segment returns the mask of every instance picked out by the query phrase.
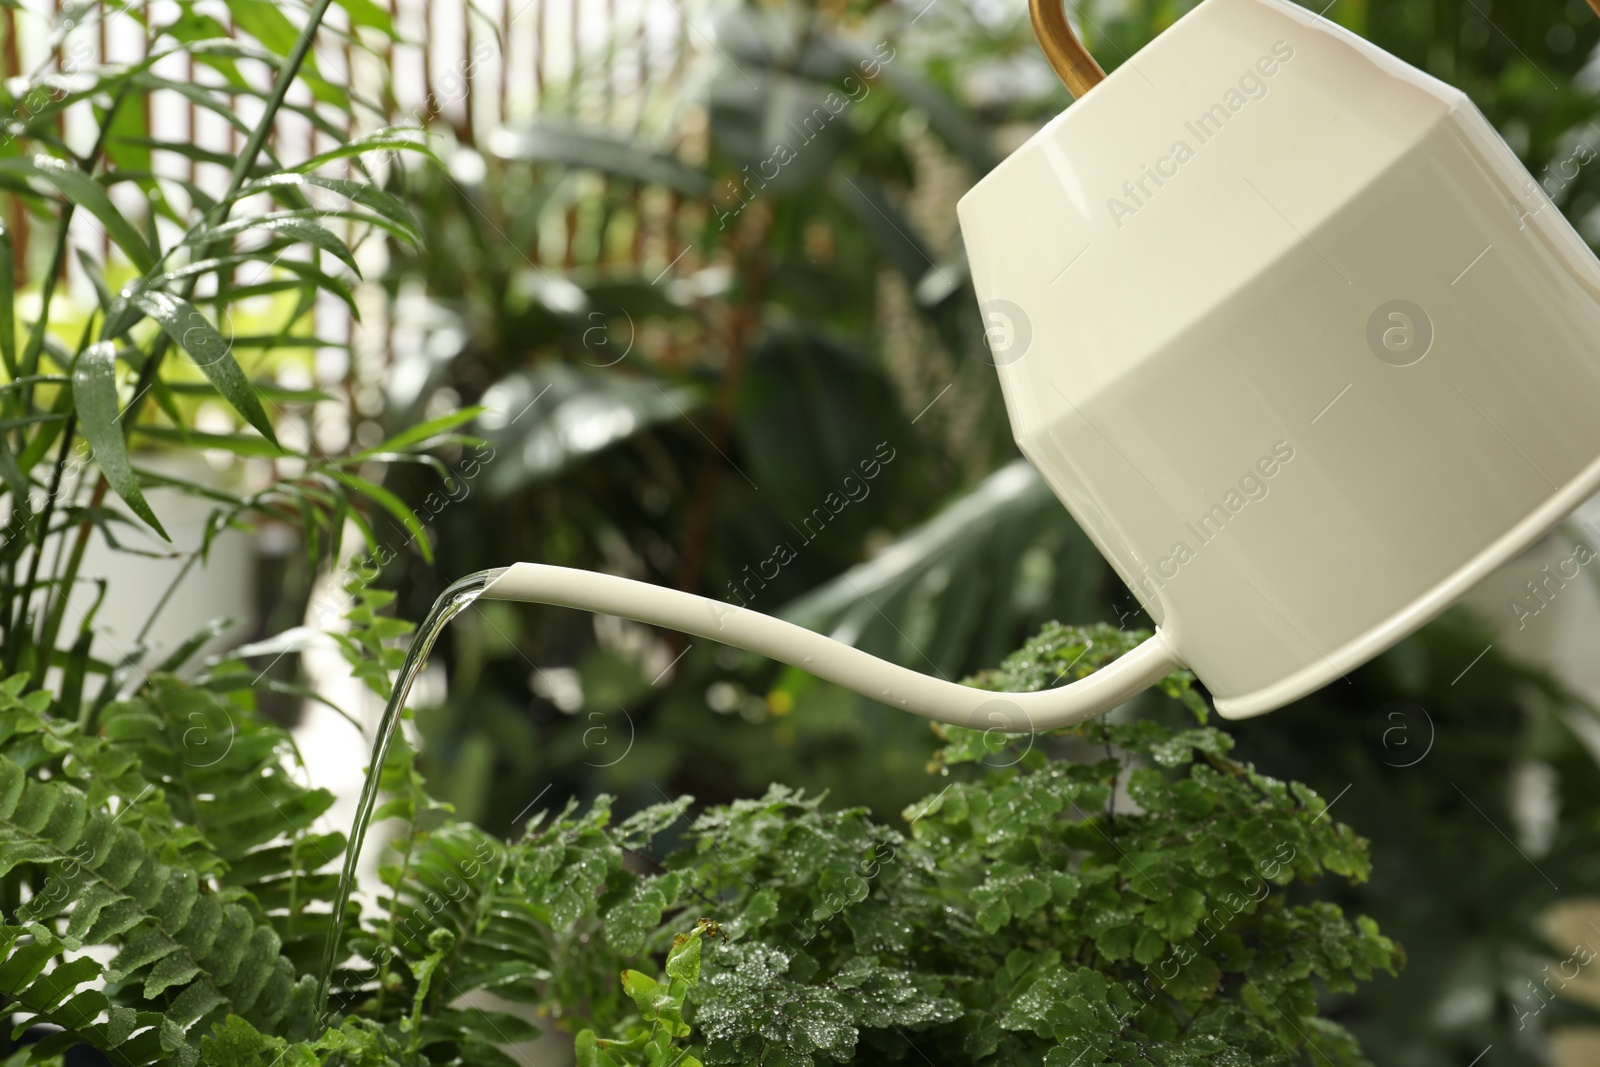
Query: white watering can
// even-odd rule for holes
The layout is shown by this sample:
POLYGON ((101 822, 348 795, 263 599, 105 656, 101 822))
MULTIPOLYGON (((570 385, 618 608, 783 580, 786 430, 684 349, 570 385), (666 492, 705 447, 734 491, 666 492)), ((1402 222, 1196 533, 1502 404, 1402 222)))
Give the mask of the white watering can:
POLYGON ((1194 671, 1229 719, 1276 709, 1347 673, 1412 632, 1554 526, 1600 486, 1600 264, 1467 96, 1288 0, 1206 0, 1105 79, 1049 0, 1033 0, 1035 27, 1050 62, 1079 98, 961 199, 959 218, 1017 443, 1159 625, 1148 642, 1091 676, 1048 692, 999 695, 924 676, 786 622, 717 601, 602 574, 524 563, 480 576, 484 597, 578 607, 687 632, 779 659, 889 705, 953 724, 1020 731, 1061 726, 1102 714, 1182 665, 1194 671))

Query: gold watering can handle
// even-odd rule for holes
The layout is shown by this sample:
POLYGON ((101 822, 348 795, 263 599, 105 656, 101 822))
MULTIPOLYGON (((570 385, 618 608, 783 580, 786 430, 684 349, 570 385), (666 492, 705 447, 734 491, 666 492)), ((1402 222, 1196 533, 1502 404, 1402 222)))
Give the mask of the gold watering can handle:
MULTIPOLYGON (((1066 18, 1063 0, 1030 0, 1031 21, 1039 44, 1050 65, 1075 98, 1081 98, 1107 75, 1075 35, 1066 18)), ((1590 4, 1600 11, 1600 0, 1589 0, 1590 4)))
MULTIPOLYGON (((1035 34, 1042 51, 1053 69, 1075 98, 1080 98, 1105 77, 1105 72, 1077 38, 1065 17, 1064 0, 1030 0, 1030 15, 1035 34)), ((1600 0, 1586 0, 1595 14, 1600 15, 1600 0)))

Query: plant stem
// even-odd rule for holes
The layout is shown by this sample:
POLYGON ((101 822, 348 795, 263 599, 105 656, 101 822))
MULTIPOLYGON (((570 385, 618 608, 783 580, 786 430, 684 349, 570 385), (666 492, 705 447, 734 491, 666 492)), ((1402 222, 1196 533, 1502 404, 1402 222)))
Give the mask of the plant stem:
MULTIPOLYGON (((261 119, 253 129, 231 172, 228 188, 213 210, 217 215, 214 225, 220 225, 226 221, 272 129, 276 117, 310 50, 317 31, 333 0, 316 0, 304 26, 280 73, 261 119)), ((170 344, 168 336, 164 331, 156 340, 141 372, 135 394, 125 413, 125 433, 130 431, 135 422, 144 397, 153 383, 170 344)), ((185 300, 191 298, 198 283, 198 276, 189 278, 182 289, 185 300)), ((216 253, 216 244, 209 244, 201 250, 198 260, 212 258, 216 253)))
MULTIPOLYGON (((279 73, 272 96, 232 170, 228 189, 215 208, 218 224, 226 220, 273 127, 276 117, 310 50, 316 34, 333 0, 316 0, 296 42, 279 73)), ((163 331, 156 339, 140 373, 134 396, 122 414, 124 436, 131 432, 145 397, 151 389, 169 345, 168 335, 163 331)), ((79 528, 77 541, 57 594, 57 601, 47 625, 52 641, 59 630, 61 617, 67 602, 61 590, 69 590, 75 582, 92 525, 85 521, 79 528)), ((94 506, 104 499, 108 485, 102 473, 97 482, 93 499, 94 506)), ((182 291, 185 299, 191 298, 198 279, 189 278, 182 291)), ((210 258, 214 253, 209 245, 202 252, 200 259, 210 258)))
MULTIPOLYGON (((36 590, 39 571, 43 556, 44 542, 56 504, 75 432, 76 415, 74 410, 68 413, 43 510, 39 520, 39 541, 30 560, 28 575, 20 595, 14 599, 18 612, 8 628, 8 632, 14 635, 26 616, 26 610, 36 590)), ((95 315, 91 314, 80 338, 74 360, 79 357, 88 346, 93 335, 95 315)), ((42 688, 44 672, 48 667, 48 654, 38 674, 30 679, 30 688, 42 688)), ((7 650, 7 668, 15 671, 18 653, 13 642, 13 647, 7 650)))
POLYGON ((178 587, 185 578, 193 565, 200 558, 201 550, 197 548, 187 558, 152 609, 135 638, 135 645, 142 645, 151 628, 172 597, 178 587))
MULTIPOLYGON (((50 310, 58 279, 63 271, 70 237, 70 225, 75 215, 76 205, 66 200, 61 215, 50 267, 41 284, 41 307, 21 360, 22 375, 27 376, 37 375, 37 367, 50 321, 50 310)), ((89 155, 76 161, 82 171, 91 175, 103 153, 117 113, 131 88, 131 80, 124 80, 101 122, 96 141, 89 155)), ((33 385, 29 382, 22 391, 21 410, 26 411, 31 408, 33 385)))
MULTIPOLYGON (((44 535, 48 530, 61 484, 65 463, 75 431, 75 412, 69 414, 63 431, 60 450, 52 475, 52 480, 40 519, 41 537, 32 554, 25 583, 21 593, 14 598, 17 611, 7 629, 12 638, 8 644, 6 659, 8 673, 15 671, 22 643, 16 639, 26 618, 27 608, 34 594, 41 562, 44 554, 44 535)), ((40 670, 35 677, 30 678, 29 688, 42 687, 44 670, 40 670)), ((42 667, 48 668, 48 661, 42 667)))
MULTIPOLYGON (((21 374, 29 377, 36 375, 49 325, 51 307, 58 280, 63 271, 76 205, 67 200, 62 209, 49 269, 41 284, 41 304, 38 318, 30 332, 21 363, 21 374)), ((75 424, 74 419, 69 415, 39 530, 40 538, 31 561, 27 581, 19 597, 13 588, 7 588, 8 603, 15 603, 17 610, 15 617, 8 616, 6 662, 7 670, 15 670, 21 644, 14 639, 26 616, 26 611, 34 592, 49 519, 59 487, 75 424)), ((80 170, 92 174, 104 152, 116 116, 132 85, 131 80, 124 80, 102 119, 94 145, 87 156, 76 160, 80 170)), ((19 410, 25 412, 32 408, 33 382, 25 385, 19 400, 19 410)), ((44 672, 43 668, 32 681, 42 686, 44 672)), ((44 669, 48 668, 49 652, 44 652, 44 669)), ((19 443, 25 442, 25 431, 19 431, 19 443)), ((84 343, 91 335, 86 328, 84 343)))
MULTIPOLYGON (((79 525, 66 571, 55 584, 52 605, 41 630, 39 646, 46 663, 57 638, 86 548, 92 523, 86 520, 79 525)), ((102 476, 97 483, 89 504, 90 510, 98 508, 103 502, 109 485, 102 476)))

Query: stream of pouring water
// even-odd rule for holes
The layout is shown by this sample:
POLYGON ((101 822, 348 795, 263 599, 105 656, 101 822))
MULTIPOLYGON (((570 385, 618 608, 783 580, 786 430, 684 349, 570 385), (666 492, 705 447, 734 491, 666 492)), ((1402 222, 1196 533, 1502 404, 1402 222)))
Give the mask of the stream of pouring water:
POLYGON ((372 746, 369 766, 348 840, 345 859, 334 903, 318 988, 317 1017, 323 1016, 333 970, 340 961, 338 957, 348 902, 354 887, 356 868, 376 803, 382 770, 401 720, 401 709, 439 634, 447 624, 474 602, 490 584, 504 572, 504 567, 471 574, 453 583, 437 600, 414 636, 383 713, 372 746))

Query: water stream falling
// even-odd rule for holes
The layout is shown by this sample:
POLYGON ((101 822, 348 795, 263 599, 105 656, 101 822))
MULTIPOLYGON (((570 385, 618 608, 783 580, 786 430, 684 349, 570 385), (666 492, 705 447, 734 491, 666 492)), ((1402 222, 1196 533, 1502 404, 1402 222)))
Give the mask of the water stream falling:
POLYGON ((376 803, 382 771, 401 721, 401 712, 411 688, 442 629, 477 599, 487 587, 505 571, 501 568, 471 574, 451 584, 437 600, 413 638, 380 721, 372 746, 369 766, 348 840, 345 860, 335 898, 320 976, 317 1000, 317 1015, 320 1019, 324 1013, 332 972, 339 962, 339 952, 348 902, 354 888, 356 868, 376 803))

